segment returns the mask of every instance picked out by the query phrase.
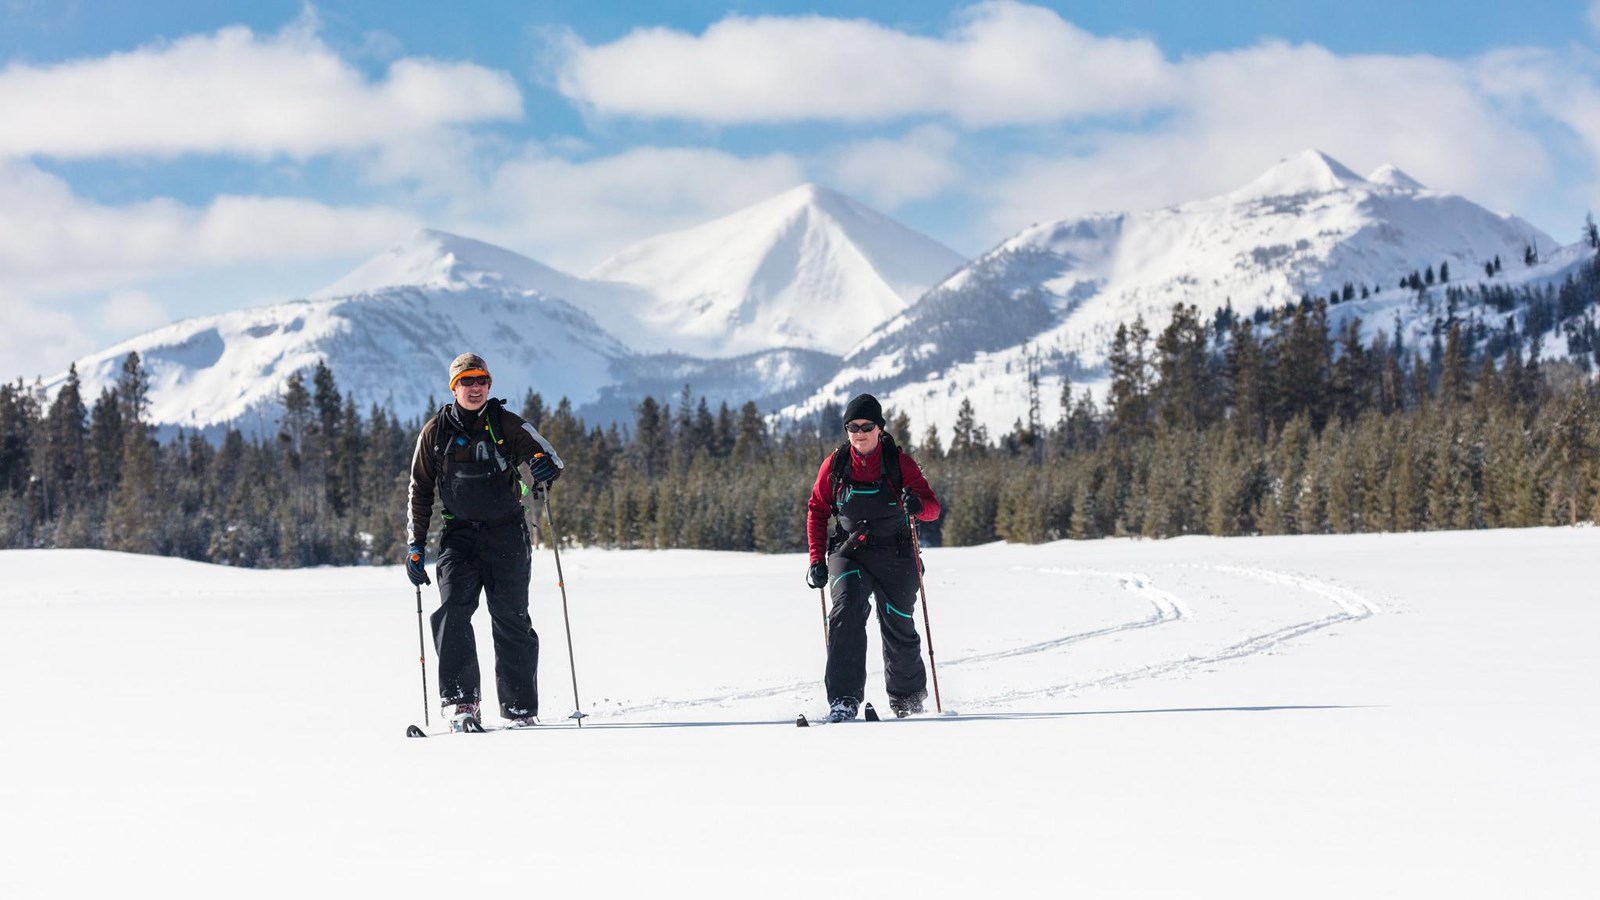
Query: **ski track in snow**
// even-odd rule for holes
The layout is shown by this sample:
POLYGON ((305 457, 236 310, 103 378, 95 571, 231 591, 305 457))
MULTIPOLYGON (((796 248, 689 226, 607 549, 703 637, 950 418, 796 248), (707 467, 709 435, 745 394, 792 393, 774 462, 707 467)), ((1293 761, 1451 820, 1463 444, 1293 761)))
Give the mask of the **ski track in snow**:
MULTIPOLYGON (((1284 643, 1338 624, 1360 621, 1382 611, 1376 603, 1354 591, 1316 579, 1270 569, 1229 565, 1191 565, 1183 567, 1238 576, 1273 585, 1303 591, 1333 603, 1339 610, 1326 617, 1290 625, 1245 638, 1214 653, 1161 661, 1087 680, 1010 692, 968 701, 970 708, 984 709, 1022 699, 1083 692, 1260 654, 1284 643)), ((959 657, 943 663, 948 668, 1039 654, 1091 640, 1183 621, 1194 616, 1188 605, 1180 596, 1156 586, 1149 574, 1098 570, 1018 567, 1044 574, 1072 577, 1117 579, 1122 589, 1151 605, 1154 611, 1147 617, 1009 649, 959 657)), ((814 691, 817 681, 811 680, 693 699, 663 700, 631 705, 607 711, 613 715, 702 707, 814 691)))
POLYGON ((1308 577, 1262 568, 1221 565, 1210 566, 1194 565, 1190 568, 1241 576, 1269 584, 1301 590, 1329 601, 1338 607, 1338 612, 1323 618, 1294 624, 1246 638, 1211 654, 1187 656, 1109 674, 1095 679, 1021 691, 1014 691, 976 701, 981 706, 1000 704, 1021 699, 1065 693, 1072 694, 1165 675, 1182 670, 1234 660, 1263 653, 1286 642, 1335 625, 1363 620, 1381 611, 1377 604, 1354 591, 1308 577))
POLYGON ((1035 570, 1045 574, 1084 577, 1106 577, 1118 580, 1122 588, 1149 602, 1154 608, 1154 613, 1148 618, 1119 624, 1020 647, 963 657, 948 661, 950 667, 991 660, 1035 654, 1091 639, 1160 625, 1181 620, 1191 615, 1187 605, 1175 595, 1155 587, 1149 575, 1139 573, 1123 573, 1106 571, 1046 568, 1035 570))

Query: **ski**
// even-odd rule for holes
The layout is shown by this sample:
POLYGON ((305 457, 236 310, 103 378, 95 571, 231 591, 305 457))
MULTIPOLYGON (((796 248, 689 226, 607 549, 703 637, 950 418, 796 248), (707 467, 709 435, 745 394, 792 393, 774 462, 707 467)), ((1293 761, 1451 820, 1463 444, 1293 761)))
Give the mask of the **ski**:
POLYGON ((447 728, 443 730, 431 732, 413 724, 408 726, 406 730, 406 738, 422 738, 453 734, 480 734, 505 731, 546 730, 562 727, 574 727, 554 724, 543 724, 534 726, 484 725, 480 720, 469 720, 460 731, 447 728))
MULTIPOLYGON (((836 724, 858 721, 871 722, 881 721, 880 717, 871 703, 865 703, 862 709, 860 718, 846 719, 836 723, 825 716, 817 721, 817 725, 836 724)), ((795 724, 798 727, 808 727, 812 724, 803 712, 797 716, 795 724)))

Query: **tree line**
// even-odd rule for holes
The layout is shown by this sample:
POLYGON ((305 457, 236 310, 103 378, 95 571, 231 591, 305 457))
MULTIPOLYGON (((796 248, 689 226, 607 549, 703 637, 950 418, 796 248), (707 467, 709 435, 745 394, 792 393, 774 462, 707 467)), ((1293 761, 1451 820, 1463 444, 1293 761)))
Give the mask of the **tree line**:
MULTIPOLYGON (((1226 308, 1208 320, 1181 304, 1158 335, 1139 320, 1118 327, 1109 355, 1110 385, 1100 399, 1065 380, 1049 414, 1032 365, 1027 418, 992 436, 965 400, 952 427, 915 431, 906 414, 892 412, 889 430, 919 460, 946 509, 923 533, 928 546, 1096 537, 1332 533, 1530 526, 1600 520, 1600 390, 1591 376, 1600 275, 1592 261, 1559 288, 1450 288, 1426 346, 1409 345, 1398 327, 1365 340, 1358 318, 1331 327, 1328 301, 1312 299, 1243 317, 1226 308), (1541 359, 1543 343, 1563 335, 1573 355, 1557 363, 1541 359)), ((0 547, 102 547, 244 566, 393 563, 403 555, 407 473, 425 410, 403 421, 376 405, 363 413, 324 364, 286 382, 281 429, 273 438, 248 438, 232 429, 214 443, 191 431, 157 442, 148 420, 149 379, 137 354, 127 356, 118 382, 90 401, 73 371, 52 399, 20 382, 0 386, 0 547)), ((842 439, 842 413, 834 403, 806 421, 778 426, 753 403, 713 408, 686 388, 675 398, 645 397, 628 423, 587 424, 564 397, 553 406, 533 390, 511 405, 551 440, 568 464, 551 497, 563 542, 619 548, 688 548, 772 552, 803 551, 805 503, 820 462, 842 439)))

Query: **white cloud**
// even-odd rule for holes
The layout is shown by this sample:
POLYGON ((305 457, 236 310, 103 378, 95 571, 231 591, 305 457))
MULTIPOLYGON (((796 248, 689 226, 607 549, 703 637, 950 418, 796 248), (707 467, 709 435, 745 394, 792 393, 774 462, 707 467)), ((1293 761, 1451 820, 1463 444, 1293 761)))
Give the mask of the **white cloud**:
POLYGON ((500 168, 486 197, 474 198, 456 211, 460 219, 478 223, 493 222, 486 238, 537 253, 543 261, 579 274, 635 240, 699 223, 751 204, 806 181, 800 162, 784 153, 746 158, 715 150, 697 148, 639 147, 611 156, 576 161, 552 154, 547 148, 537 148, 500 168))
MULTIPOLYGON (((1582 52, 1516 51, 1459 61, 1423 55, 1338 55, 1316 45, 1277 42, 1170 60, 1147 38, 1096 37, 1045 8, 1001 0, 968 7, 945 33, 927 36, 861 19, 729 16, 698 34, 659 28, 639 30, 595 47, 568 33, 552 51, 554 79, 562 93, 599 116, 676 119, 718 124, 808 121, 880 122, 919 117, 943 118, 964 128, 961 132, 917 129, 899 138, 875 136, 824 153, 818 161, 839 187, 888 208, 950 190, 963 191, 985 208, 994 235, 1040 221, 1096 210, 1148 208, 1209 196, 1241 185, 1286 155, 1315 146, 1363 172, 1391 161, 1439 189, 1459 192, 1500 210, 1522 209, 1556 192, 1556 159, 1574 138, 1600 167, 1600 78, 1582 52), (1028 143, 1041 150, 994 152, 1028 143)), ((1600 28, 1600 0, 1588 12, 1600 28)), ((1568 174, 1565 187, 1585 178, 1568 174)))
POLYGON ((0 376, 0 381, 13 382, 20 378, 30 383, 38 376, 49 377, 64 369, 69 361, 95 349, 93 337, 85 332, 74 316, 27 299, 19 291, 0 285, 0 376))
POLYGON ((124 205, 104 205, 78 197, 62 179, 26 164, 0 162, 0 281, 35 298, 127 286, 152 277, 254 261, 308 261, 332 259, 373 251, 421 224, 413 215, 382 207, 337 207, 298 198, 217 196, 205 208, 193 208, 165 198, 124 205))
POLYGON ((1598 32, 1600 32, 1600 0, 1590 0, 1587 11, 1586 19, 1589 25, 1598 32))
POLYGON ((139 290, 123 290, 110 293, 97 309, 97 323, 102 330, 130 335, 141 333, 171 322, 173 317, 162 303, 149 293, 139 290))
POLYGON ((869 121, 940 114, 976 126, 1100 115, 1123 115, 1161 102, 1178 86, 1159 49, 1147 39, 1096 37, 1043 8, 998 0, 966 8, 953 28, 942 37, 923 37, 863 20, 798 17, 726 17, 698 36, 661 28, 637 30, 612 43, 590 47, 570 33, 558 42, 556 82, 564 95, 602 115, 682 119, 721 123, 812 120, 869 121))
POLYGON ((891 211, 903 204, 936 196, 958 181, 962 172, 951 156, 958 143, 958 136, 946 127, 924 124, 898 139, 886 138, 865 140, 834 149, 828 162, 833 186, 884 210, 891 211))
POLYGON ((1484 86, 1483 61, 1462 63, 1429 57, 1339 56, 1317 46, 1270 42, 1255 47, 1197 57, 1182 63, 1183 92, 1161 120, 1143 131, 1098 130, 1074 137, 1060 155, 1035 154, 1007 160, 992 187, 991 223, 1001 232, 1090 211, 1144 209, 1205 197, 1239 187, 1283 157, 1308 147, 1325 151, 1362 174, 1390 161, 1434 188, 1458 192, 1500 209, 1514 209, 1549 180, 1553 168, 1544 144, 1521 117, 1521 107, 1511 108, 1484 86))
POLYGON ((522 96, 509 75, 470 64, 409 57, 392 62, 382 80, 370 80, 315 36, 314 21, 263 37, 242 26, 103 57, 38 67, 15 63, 0 70, 0 109, 5 109, 6 125, 0 132, 0 156, 74 158, 135 155, 168 156, 189 153, 235 154, 258 158, 281 154, 296 158, 377 146, 447 127, 492 120, 518 120, 522 114, 522 96))

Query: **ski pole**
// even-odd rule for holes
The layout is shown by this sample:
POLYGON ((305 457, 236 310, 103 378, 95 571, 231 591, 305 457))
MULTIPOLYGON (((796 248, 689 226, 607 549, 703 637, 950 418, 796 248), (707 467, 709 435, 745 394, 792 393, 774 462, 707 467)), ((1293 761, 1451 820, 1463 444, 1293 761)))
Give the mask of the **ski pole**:
POLYGON ((818 588, 819 598, 819 602, 821 606, 822 622, 822 626, 824 637, 825 652, 832 645, 829 639, 828 624, 828 614, 825 591, 823 588, 818 588))
POLYGON ((562 598, 564 620, 574 698, 574 711, 569 718, 575 719, 580 729, 585 714, 581 712, 581 705, 579 700, 567 599, 559 551, 559 533, 554 520, 549 496, 550 486, 546 484, 543 491, 545 513, 551 529, 551 544, 554 554, 558 577, 558 584, 562 598))
POLYGON ((938 683, 934 647, 929 618, 925 586, 922 575, 922 566, 917 528, 913 525, 912 530, 912 540, 918 580, 919 593, 921 597, 925 630, 927 637, 929 656, 929 663, 932 679, 936 704, 936 711, 942 714, 942 705, 938 683))
POLYGON ((419 661, 421 669, 422 695, 424 704, 425 726, 430 724, 428 690, 426 671, 426 654, 423 627, 421 589, 421 585, 416 585, 417 617, 419 641, 419 661))

